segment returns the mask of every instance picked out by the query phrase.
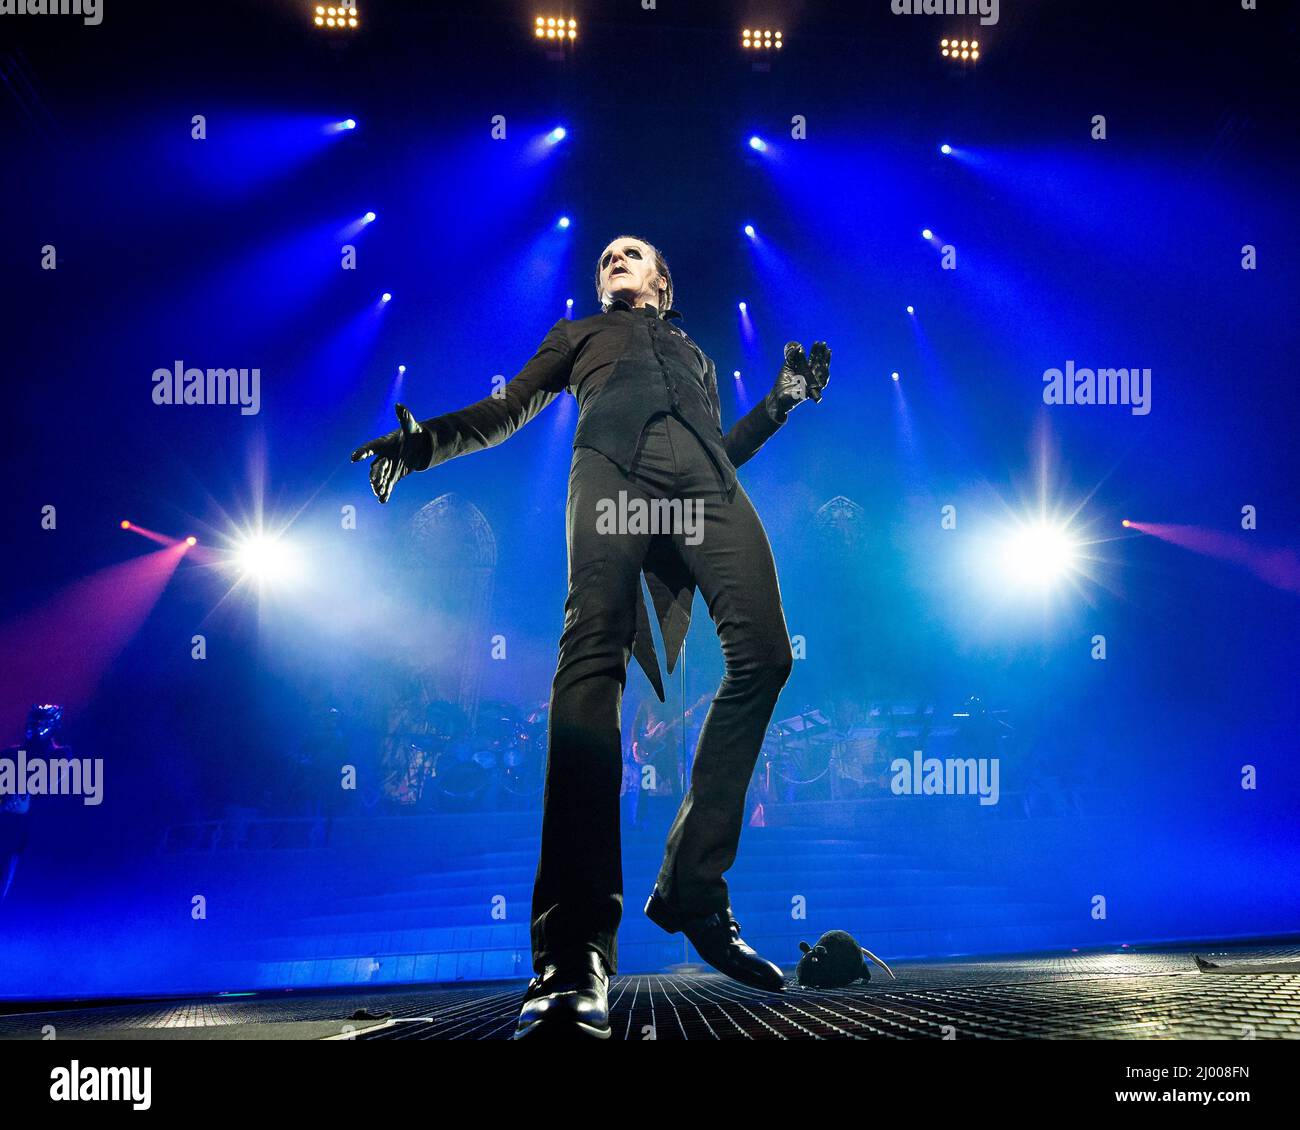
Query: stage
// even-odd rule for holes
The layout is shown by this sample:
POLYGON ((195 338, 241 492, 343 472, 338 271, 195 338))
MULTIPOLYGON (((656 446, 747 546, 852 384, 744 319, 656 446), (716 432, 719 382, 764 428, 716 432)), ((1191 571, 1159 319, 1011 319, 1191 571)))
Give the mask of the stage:
MULTIPOLYGON (((1295 966, 1300 959, 1300 939, 1248 945, 1150 948, 897 964, 895 983, 882 974, 867 984, 829 992, 799 989, 790 968, 784 996, 752 990, 702 967, 680 966, 662 974, 615 977, 610 988, 613 1034, 617 1040, 1078 1040, 1271 1040, 1300 1038, 1300 973, 1232 972, 1239 964, 1295 966), (1197 953, 1220 969, 1201 971, 1193 958, 1197 953)), ((50 1024, 60 1040, 505 1040, 513 1033, 525 982, 499 981, 353 992, 283 992, 110 1003, 95 1007, 52 1007, 0 1016, 0 1040, 40 1040, 50 1024)))
POLYGON ((841 1112, 1057 1117, 1130 1102, 1190 1105, 1295 1103, 1289 1043, 1300 1039, 1300 478, 1297 283, 1296 6, 1245 0, 1186 3, 570 3, 562 13, 502 0, 27 1, 0 5, 0 96, 14 199, 0 254, 7 268, 5 532, 0 612, 0 1079, 5 1111, 91 1101, 203 1115, 388 1118, 486 1100, 489 1116, 618 1111, 668 1124, 761 1104, 764 1125, 841 1112), (789 1058, 655 1065, 647 1104, 640 1075, 475 1052, 476 1041, 877 1041, 844 1071, 797 1072, 789 1058), (801 954, 852 973, 879 954, 871 980, 827 991, 798 985, 801 954), (525 998, 536 953, 558 971, 525 998))

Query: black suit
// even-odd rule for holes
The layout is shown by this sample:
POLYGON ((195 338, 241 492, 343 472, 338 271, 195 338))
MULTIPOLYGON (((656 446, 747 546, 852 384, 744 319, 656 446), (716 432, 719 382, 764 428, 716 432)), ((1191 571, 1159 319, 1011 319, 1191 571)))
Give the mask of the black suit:
POLYGON ((709 914, 730 904, 723 874, 733 863, 743 823, 745 794, 776 699, 791 670, 792 658, 770 545, 735 471, 785 422, 773 396, 768 396, 723 436, 715 366, 688 337, 650 307, 634 308, 619 300, 601 315, 555 323, 532 359, 502 391, 460 411, 421 422, 434 436, 434 463, 500 443, 564 391, 573 391, 580 405, 567 504, 569 588, 549 715, 549 742, 541 852, 532 907, 533 963, 537 972, 558 954, 594 944, 613 973, 617 968, 616 933, 622 910, 619 798, 622 772, 620 706, 629 655, 635 655, 662 701, 664 694, 639 578, 645 570, 673 671, 688 625, 694 590, 701 588, 722 644, 727 671, 703 725, 689 789, 673 825, 657 884, 660 894, 684 915, 709 914), (697 499, 699 525, 661 533, 631 526, 610 532, 597 519, 619 495, 648 505, 657 499, 697 499))

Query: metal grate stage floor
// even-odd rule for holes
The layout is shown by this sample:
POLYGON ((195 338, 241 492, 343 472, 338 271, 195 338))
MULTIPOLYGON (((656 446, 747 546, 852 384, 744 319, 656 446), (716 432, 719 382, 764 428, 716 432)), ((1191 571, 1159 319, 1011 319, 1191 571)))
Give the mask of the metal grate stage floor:
MULTIPOLYGON (((790 969, 785 995, 754 991, 702 967, 614 978, 610 993, 615 1038, 632 1040, 833 1039, 1300 1039, 1300 973, 1268 972, 1265 963, 1300 962, 1300 944, 1245 947, 1149 948, 1114 952, 899 964, 895 983, 878 972, 870 983, 828 992, 799 988, 790 969), (1192 953, 1207 956, 1220 969, 1199 971, 1192 953), (1236 973, 1242 962, 1255 967, 1236 973)), ((366 1040, 507 1039, 513 1031, 523 992, 523 981, 331 993, 280 993, 232 997, 208 997, 21 1012, 14 1002, 0 1016, 0 1039, 42 1039, 51 1024, 58 1039, 126 1040, 353 1039, 366 1040)))

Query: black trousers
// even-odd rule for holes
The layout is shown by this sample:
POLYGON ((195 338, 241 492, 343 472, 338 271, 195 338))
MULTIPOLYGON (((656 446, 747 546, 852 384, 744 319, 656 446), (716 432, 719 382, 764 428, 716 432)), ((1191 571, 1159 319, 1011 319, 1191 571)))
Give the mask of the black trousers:
POLYGON ((728 502, 716 467, 696 437, 673 415, 650 420, 629 475, 595 449, 576 448, 570 472, 567 518, 569 577, 564 623, 550 705, 541 853, 533 892, 531 930, 534 970, 540 973, 546 963, 590 945, 602 954, 611 973, 617 971, 617 931, 623 908, 620 826, 621 706, 635 626, 636 595, 643 561, 654 537, 671 537, 705 601, 724 650, 725 673, 702 727, 688 790, 670 830, 656 887, 680 913, 707 915, 730 904, 724 873, 734 862, 745 817, 745 795, 778 697, 792 669, 792 656, 771 549, 760 520, 741 485, 728 502), (617 504, 622 491, 632 500, 691 499, 697 521, 664 532, 610 532, 598 525, 599 507, 617 504))

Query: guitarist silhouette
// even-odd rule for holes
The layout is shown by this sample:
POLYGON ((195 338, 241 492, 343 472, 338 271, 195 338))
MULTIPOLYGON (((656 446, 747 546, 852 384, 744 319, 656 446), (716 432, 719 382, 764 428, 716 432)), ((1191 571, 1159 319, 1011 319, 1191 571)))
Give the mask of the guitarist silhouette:
POLYGON ((632 733, 631 747, 625 760, 624 795, 630 797, 628 805, 633 826, 638 826, 639 798, 643 795, 656 800, 683 796, 686 786, 686 772, 681 755, 680 729, 712 696, 706 692, 686 711, 669 717, 667 708, 648 695, 642 702, 638 710, 632 733))

